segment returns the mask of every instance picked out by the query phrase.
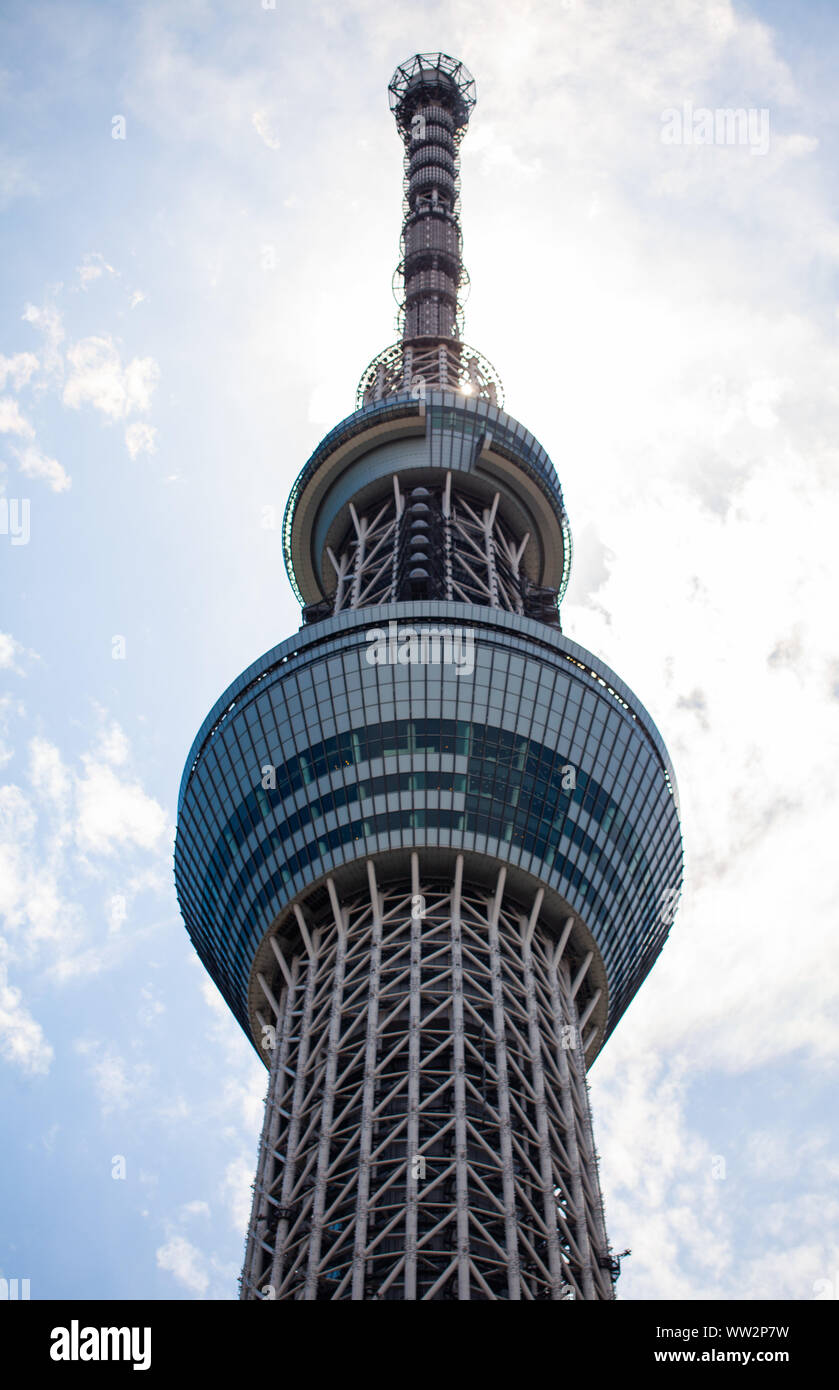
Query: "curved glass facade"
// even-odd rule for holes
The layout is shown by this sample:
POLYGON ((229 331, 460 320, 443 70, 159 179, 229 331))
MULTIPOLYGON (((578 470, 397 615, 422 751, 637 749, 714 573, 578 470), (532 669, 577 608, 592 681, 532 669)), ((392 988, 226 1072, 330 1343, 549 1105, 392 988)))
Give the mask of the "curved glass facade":
POLYGON ((608 980, 608 1032, 615 1026, 661 948, 681 881, 682 856, 674 778, 664 746, 647 713, 612 672, 559 633, 517 616, 455 603, 423 602, 346 612, 306 629, 270 651, 237 679, 212 710, 193 745, 181 787, 175 861, 179 900, 194 945, 246 1032, 248 988, 254 958, 269 925, 288 903, 341 865, 407 848, 444 847, 488 856, 519 868, 559 894, 589 927, 601 954, 608 980), (472 671, 444 662, 371 664, 369 634, 383 613, 402 628, 458 628, 474 644, 472 671))
MULTIPOLYGON (((386 479, 407 466, 428 468, 457 474, 473 472, 476 456, 486 436, 491 436, 491 452, 507 459, 536 485, 551 510, 557 543, 561 546, 562 563, 557 586, 560 601, 567 587, 572 557, 571 531, 557 472, 547 452, 526 427, 498 407, 455 391, 429 390, 422 404, 408 392, 360 408, 326 435, 301 471, 289 496, 283 523, 284 558, 291 585, 301 605, 306 603, 295 573, 295 515, 298 503, 319 472, 326 472, 333 454, 373 427, 400 419, 416 422, 420 416, 425 420, 425 438, 417 441, 412 459, 392 457, 382 448, 364 458, 358 478, 348 469, 336 485, 331 506, 332 512, 353 496, 360 486, 380 477, 386 479)), ((331 516, 320 520, 317 533, 300 541, 319 555, 331 516)))

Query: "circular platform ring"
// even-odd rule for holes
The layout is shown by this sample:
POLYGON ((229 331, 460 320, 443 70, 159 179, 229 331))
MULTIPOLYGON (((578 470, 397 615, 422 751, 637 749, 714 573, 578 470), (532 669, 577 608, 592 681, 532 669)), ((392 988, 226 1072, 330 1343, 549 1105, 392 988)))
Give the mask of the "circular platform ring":
POLYGON ((449 55, 437 52, 416 54, 397 68, 388 87, 390 108, 401 127, 410 126, 411 116, 418 105, 434 104, 450 111, 457 129, 465 128, 476 102, 476 89, 474 79, 463 63, 449 55))

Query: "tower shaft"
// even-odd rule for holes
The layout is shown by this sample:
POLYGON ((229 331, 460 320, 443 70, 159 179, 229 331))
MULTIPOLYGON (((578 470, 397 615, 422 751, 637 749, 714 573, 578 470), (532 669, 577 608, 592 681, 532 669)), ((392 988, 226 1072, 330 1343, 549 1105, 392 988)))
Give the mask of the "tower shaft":
POLYGON ((494 889, 477 890, 464 884, 464 857, 455 856, 451 877, 425 877, 416 851, 404 883, 381 886, 371 860, 366 891, 340 895, 330 878, 327 903, 306 929, 305 948, 289 962, 278 997, 263 1012, 271 1069, 242 1288, 242 1298, 315 1299, 589 1299, 611 1297, 611 1281, 584 1071, 581 1021, 568 957, 539 921, 540 894, 528 905, 505 895, 505 870, 500 868, 494 889))

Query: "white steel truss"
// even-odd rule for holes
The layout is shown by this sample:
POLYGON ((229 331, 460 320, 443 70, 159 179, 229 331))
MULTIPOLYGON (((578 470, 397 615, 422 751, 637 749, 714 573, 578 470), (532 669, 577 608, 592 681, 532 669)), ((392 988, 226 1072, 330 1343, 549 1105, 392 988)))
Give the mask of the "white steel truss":
POLYGON ((505 868, 501 867, 494 892, 464 883, 464 860, 458 855, 450 881, 421 877, 418 854, 412 854, 411 881, 379 886, 372 861, 367 861, 368 891, 342 899, 330 878, 328 909, 309 919, 295 907, 300 945, 288 956, 273 939, 278 974, 272 982, 259 977, 266 1003, 262 1032, 270 1053, 270 1075, 241 1290, 243 1300, 607 1300, 613 1295, 576 1000, 585 969, 572 970, 565 951, 571 920, 557 940, 540 918, 543 894, 539 889, 528 911, 505 897, 505 868))
POLYGON ((390 396, 409 393, 416 399, 424 399, 426 392, 433 389, 454 390, 485 401, 494 406, 503 407, 504 397, 501 379, 492 364, 476 349, 455 338, 435 338, 395 342, 376 356, 365 371, 357 389, 357 407, 361 408, 390 396))
MULTIPOLYGON (((421 489, 434 507, 427 546, 440 558, 437 570, 430 576, 427 591, 420 596, 461 601, 525 614, 522 560, 530 537, 528 532, 518 541, 498 514, 499 493, 488 506, 468 497, 452 486, 452 474, 446 474, 445 486, 438 490, 421 489)), ((360 515, 350 503, 352 528, 337 556, 330 548, 327 553, 336 577, 333 613, 413 597, 409 579, 412 557, 408 547, 415 539, 405 533, 411 516, 411 504, 393 475, 394 495, 379 501, 360 515)))

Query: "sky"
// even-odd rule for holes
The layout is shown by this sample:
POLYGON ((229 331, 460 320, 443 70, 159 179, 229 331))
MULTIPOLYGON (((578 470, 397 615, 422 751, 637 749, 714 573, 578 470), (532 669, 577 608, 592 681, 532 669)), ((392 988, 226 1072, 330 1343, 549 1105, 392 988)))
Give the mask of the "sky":
POLYGON ((195 956, 176 908, 171 861, 178 785, 192 737, 217 697, 240 670, 300 625, 281 557, 281 512, 294 479, 324 432, 354 409, 356 383, 370 359, 395 338, 391 276, 399 256, 402 160, 385 88, 395 67, 419 50, 462 58, 477 79, 478 103, 462 148, 463 249, 472 284, 465 335, 501 372, 508 410, 547 447, 561 478, 576 547, 562 627, 631 685, 660 728, 678 773, 686 857, 685 895, 664 953, 589 1075, 609 1238, 624 1259, 620 1299, 839 1299, 837 829, 839 510, 839 247, 837 158, 839 13, 834 4, 713 0, 451 0, 448 4, 243 0, 94 3, 7 3, 0 14, 0 200, 6 235, 0 266, 0 1106, 0 1277, 30 1280, 31 1298, 216 1299, 236 1297, 267 1075, 195 956), (744 126, 713 115, 729 108, 752 113, 744 126))

